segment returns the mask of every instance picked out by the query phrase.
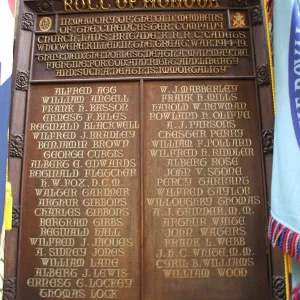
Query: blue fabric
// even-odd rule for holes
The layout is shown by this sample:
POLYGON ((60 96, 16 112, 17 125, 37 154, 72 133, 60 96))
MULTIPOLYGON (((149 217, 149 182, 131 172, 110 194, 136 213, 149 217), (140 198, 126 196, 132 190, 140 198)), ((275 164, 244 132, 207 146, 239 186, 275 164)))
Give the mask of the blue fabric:
MULTIPOLYGON (((297 138, 297 127, 293 121, 297 113, 297 109, 293 111, 292 103, 296 104, 296 96, 300 95, 300 75, 295 74, 293 66, 295 61, 300 58, 294 55, 296 50, 295 45, 295 41, 290 39, 296 31, 296 27, 300 29, 300 18, 298 12, 298 1, 286 0, 287 1, 276 0, 274 8, 274 56, 275 78, 276 104, 275 132, 274 141, 274 152, 271 196, 272 200, 271 205, 271 214, 281 224, 299 234, 300 232, 300 150, 297 138), (292 16, 293 8, 297 18, 292 25, 292 16), (299 88, 294 91, 296 79, 299 79, 299 88)), ((300 31, 296 34, 296 38, 300 40, 300 31)))
POLYGON ((9 122, 10 108, 11 83, 11 77, 3 83, 0 87, 0 228, 2 228, 5 197, 6 173, 6 163, 8 152, 8 138, 7 140, 9 122))
MULTIPOLYGON (((271 213, 274 219, 285 227, 281 234, 278 245, 279 247, 285 237, 285 233, 288 228, 300 235, 300 121, 300 23, 299 4, 299 0, 275 0, 273 19, 274 25, 274 60, 276 103, 276 109, 272 181, 271 202, 271 213)), ((298 249, 300 245, 297 245, 295 253, 296 257, 292 261, 292 288, 300 283, 300 264, 295 260, 299 257, 298 249)), ((289 254, 291 250, 291 244, 284 248, 285 245, 281 245, 281 249, 289 254)))

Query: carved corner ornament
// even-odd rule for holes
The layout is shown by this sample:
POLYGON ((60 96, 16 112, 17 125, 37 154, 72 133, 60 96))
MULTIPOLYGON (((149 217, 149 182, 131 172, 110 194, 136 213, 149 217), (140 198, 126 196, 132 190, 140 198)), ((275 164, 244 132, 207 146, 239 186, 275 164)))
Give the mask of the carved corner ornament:
POLYGON ((258 65, 256 68, 256 73, 258 85, 262 85, 269 84, 270 82, 270 72, 269 65, 267 64, 261 64, 263 65, 258 65))
POLYGON ((274 137, 274 129, 266 129, 268 130, 263 130, 262 134, 263 144, 263 153, 265 154, 269 154, 273 153, 274 137))
POLYGON ((251 10, 252 21, 252 25, 259 25, 263 23, 263 20, 261 8, 260 6, 254 6, 251 10))
POLYGON ((20 221, 20 205, 15 205, 14 207, 13 205, 12 218, 12 226, 15 227, 19 227, 20 221))
POLYGON ((246 7, 248 5, 247 0, 232 0, 232 5, 235 7, 246 7))
POLYGON ((29 78, 29 71, 22 71, 18 70, 16 74, 16 90, 21 90, 26 91, 28 90, 29 78))
POLYGON ((54 1, 52 0, 42 0, 38 2, 37 3, 37 12, 40 13, 44 13, 53 12, 55 8, 54 1))
POLYGON ((22 28, 23 30, 32 31, 34 27, 34 14, 30 12, 25 12, 24 14, 23 12, 22 21, 22 28))
POLYGON ((282 276, 273 276, 273 299, 276 300, 286 300, 285 283, 285 278, 282 276))
POLYGON ((3 286, 3 300, 15 300, 16 298, 16 277, 14 277, 10 278, 4 279, 3 286))
POLYGON ((22 158, 23 157, 24 139, 24 135, 22 134, 11 134, 10 147, 10 156, 13 157, 18 157, 22 158))

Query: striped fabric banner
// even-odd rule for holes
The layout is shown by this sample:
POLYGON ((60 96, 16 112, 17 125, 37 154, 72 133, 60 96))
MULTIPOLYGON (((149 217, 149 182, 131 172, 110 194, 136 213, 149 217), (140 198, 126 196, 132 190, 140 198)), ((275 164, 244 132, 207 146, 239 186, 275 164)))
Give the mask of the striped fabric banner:
POLYGON ((267 17, 268 27, 270 31, 271 38, 272 40, 273 30, 273 12, 274 4, 274 0, 268 0, 266 1, 267 17))
POLYGON ((271 199, 271 215, 269 225, 269 238, 273 246, 277 246, 285 253, 293 257, 292 262, 292 284, 293 290, 292 295, 292 299, 299 299, 300 269, 300 188, 299 179, 300 181, 300 11, 299 0, 269 0, 267 3, 270 23, 273 15, 273 39, 276 109, 272 182, 271 199))

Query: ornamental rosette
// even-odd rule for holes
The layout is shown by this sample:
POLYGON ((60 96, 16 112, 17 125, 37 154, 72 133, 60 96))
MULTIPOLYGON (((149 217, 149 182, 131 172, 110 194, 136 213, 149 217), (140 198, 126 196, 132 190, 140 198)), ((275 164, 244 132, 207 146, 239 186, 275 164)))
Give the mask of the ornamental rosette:
POLYGON ((49 12, 53 12, 55 7, 54 4, 53 0, 43 0, 37 3, 37 11, 42 13, 49 12))
POLYGON ((269 66, 266 64, 261 65, 257 66, 256 70, 256 74, 258 82, 258 85, 261 85, 270 83, 270 75, 269 66))
POLYGON ((26 91, 28 89, 29 75, 29 71, 22 71, 18 70, 16 76, 16 90, 21 90, 26 91))
POLYGON ((244 7, 248 5, 247 0, 233 0, 233 6, 236 7, 244 7))
POLYGON ((23 157, 24 138, 24 135, 22 134, 13 134, 11 135, 10 148, 10 156, 13 157, 23 157))

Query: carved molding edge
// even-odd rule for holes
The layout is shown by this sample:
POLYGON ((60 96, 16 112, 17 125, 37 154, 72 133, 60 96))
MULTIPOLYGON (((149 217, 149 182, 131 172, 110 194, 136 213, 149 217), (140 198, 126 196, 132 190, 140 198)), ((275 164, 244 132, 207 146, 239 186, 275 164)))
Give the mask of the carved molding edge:
POLYGON ((276 300, 286 300, 285 285, 285 280, 283 276, 273 276, 273 299, 276 300))
POLYGON ((19 227, 20 221, 20 205, 15 205, 14 207, 13 205, 12 218, 12 226, 15 227, 19 227))
POLYGON ((256 68, 256 73, 258 84, 259 85, 269 84, 270 82, 270 69, 268 64, 264 64, 262 65, 258 65, 256 68))
POLYGON ((252 21, 252 25, 256 25, 263 24, 263 18, 261 8, 260 6, 256 6, 252 7, 251 11, 252 21))
POLYGON ((13 157, 18 157, 22 158, 23 157, 24 139, 24 135, 22 134, 11 134, 10 147, 10 156, 13 157))
POLYGON ((34 14, 30 12, 25 12, 24 14, 23 12, 22 21, 22 29, 25 30, 32 31, 34 27, 34 14))
POLYGON ((247 0, 232 0, 232 5, 235 7, 244 7, 248 5, 247 0))
POLYGON ((40 13, 44 13, 53 12, 55 8, 54 1, 52 0, 42 0, 38 2, 37 3, 37 12, 40 13))
POLYGON ((29 78, 29 71, 22 71, 18 70, 16 76, 16 90, 21 90, 26 91, 28 90, 29 78))
POLYGON ((3 300, 15 300, 16 298, 16 277, 11 277, 13 278, 4 279, 3 288, 3 300))
POLYGON ((265 154, 269 154, 273 153, 274 137, 274 129, 267 129, 262 131, 263 149, 263 153, 265 154))

